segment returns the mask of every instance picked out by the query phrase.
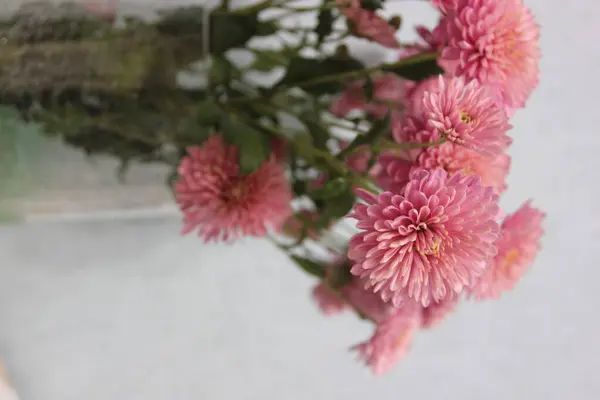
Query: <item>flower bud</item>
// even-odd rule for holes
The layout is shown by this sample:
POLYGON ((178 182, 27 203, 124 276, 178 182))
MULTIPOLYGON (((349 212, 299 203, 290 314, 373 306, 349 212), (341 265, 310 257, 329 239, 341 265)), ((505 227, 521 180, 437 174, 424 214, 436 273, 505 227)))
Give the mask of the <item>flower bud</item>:
POLYGON ((338 46, 335 51, 335 56, 341 58, 348 58, 350 55, 348 47, 344 44, 342 44, 338 46))
POLYGON ((388 23, 397 30, 401 27, 402 21, 402 17, 398 15, 394 15, 389 19, 388 23))

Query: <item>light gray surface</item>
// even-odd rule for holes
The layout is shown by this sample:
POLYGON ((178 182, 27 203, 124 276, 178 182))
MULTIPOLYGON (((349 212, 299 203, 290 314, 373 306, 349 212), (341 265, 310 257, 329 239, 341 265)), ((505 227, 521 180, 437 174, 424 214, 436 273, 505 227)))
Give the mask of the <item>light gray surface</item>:
MULTIPOLYGON (((514 118, 513 170, 503 204, 509 213, 529 196, 548 213, 544 249, 534 267, 517 289, 497 302, 465 306, 438 329, 417 336, 411 354, 388 376, 374 378, 344 349, 368 336, 370 328, 349 316, 331 319, 320 317, 307 297, 311 282, 266 242, 248 240, 233 247, 203 245, 193 237, 179 238, 177 218, 32 225, 0 229, 0 359, 4 359, 23 400, 50 400, 335 399, 413 399, 510 400, 598 399, 600 352, 597 338, 600 331, 597 250, 600 233, 600 213, 597 206, 600 143, 597 93, 600 88, 597 72, 600 52, 597 42, 600 5, 594 1, 529 0, 529 4, 543 26, 542 83, 525 110, 514 118)), ((431 20, 424 3, 403 1, 395 3, 407 20, 431 20)))

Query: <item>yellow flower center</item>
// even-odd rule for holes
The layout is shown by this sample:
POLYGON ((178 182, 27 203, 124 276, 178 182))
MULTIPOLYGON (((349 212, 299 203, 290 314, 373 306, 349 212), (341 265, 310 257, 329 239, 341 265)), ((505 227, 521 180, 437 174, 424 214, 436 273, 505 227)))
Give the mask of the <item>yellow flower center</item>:
POLYGON ((470 124, 471 124, 475 121, 474 120, 470 115, 463 111, 462 110, 459 114, 460 120, 465 123, 470 124))
POLYGON ((431 255, 437 258, 439 257, 441 249, 442 240, 440 239, 436 239, 431 247, 422 254, 427 255, 431 255))

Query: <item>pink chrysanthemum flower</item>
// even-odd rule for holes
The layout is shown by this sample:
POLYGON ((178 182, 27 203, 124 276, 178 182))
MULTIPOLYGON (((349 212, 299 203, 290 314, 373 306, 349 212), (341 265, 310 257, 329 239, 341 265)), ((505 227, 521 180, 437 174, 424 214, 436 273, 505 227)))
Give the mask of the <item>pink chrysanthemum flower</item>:
POLYGON ((399 44, 396 38, 396 29, 374 11, 363 9, 360 4, 360 0, 336 0, 336 4, 347 19, 349 24, 357 35, 378 43, 389 48, 398 48, 399 44))
POLYGON ((475 151, 449 143, 445 143, 438 146, 432 146, 424 149, 417 157, 417 165, 426 169, 432 169, 438 167, 444 168, 448 173, 452 174, 460 172, 463 175, 476 175, 480 177, 482 186, 491 186, 497 194, 501 194, 506 188, 506 180, 510 167, 510 157, 505 153, 501 153, 495 156, 487 156, 475 151))
POLYGON ((377 167, 377 174, 375 178, 378 184, 383 189, 395 193, 401 193, 408 182, 410 174, 415 168, 421 168, 414 162, 406 159, 392 153, 386 153, 379 156, 376 167, 377 167))
POLYGON ((492 188, 497 195, 503 193, 507 187, 506 181, 510 167, 510 158, 506 153, 502 153, 495 157, 487 157, 475 151, 449 143, 445 143, 438 146, 431 146, 417 153, 412 160, 401 156, 391 153, 382 154, 378 159, 378 174, 376 178, 380 186, 386 190, 394 192, 401 190, 408 181, 411 170, 417 168, 432 169, 440 167, 451 174, 458 173, 465 176, 470 175, 480 176, 482 186, 492 188))
POLYGON ((438 85, 438 77, 432 77, 419 82, 405 81, 405 98, 404 103, 406 108, 404 113, 407 115, 423 115, 425 111, 423 100, 426 92, 431 92, 435 90, 438 85))
POLYGON ((265 236, 269 228, 279 229, 291 214, 290 204, 292 197, 289 184, 284 175, 283 166, 275 160, 274 156, 265 162, 258 170, 246 176, 240 174, 238 162, 238 148, 225 143, 220 136, 212 136, 201 146, 192 146, 187 149, 188 155, 182 159, 178 168, 179 177, 174 186, 176 200, 184 215, 184 234, 198 229, 198 235, 204 238, 206 242, 237 239, 240 235, 265 236))
POLYGON ((384 73, 373 77, 373 102, 368 103, 365 97, 364 81, 353 82, 331 105, 331 112, 336 115, 342 117, 353 111, 362 110, 378 118, 384 118, 390 109, 390 105, 397 104, 399 109, 404 101, 404 90, 402 80, 394 74, 384 73))
MULTIPOLYGON (((491 186, 497 194, 501 194, 506 188, 506 180, 510 167, 510 158, 505 151, 510 143, 510 138, 506 137, 506 141, 501 148, 502 152, 494 156, 488 155, 451 142, 447 142, 440 145, 418 148, 402 151, 387 152, 380 155, 377 160, 377 179, 381 187, 392 192, 397 192, 406 184, 411 170, 418 167, 430 170, 440 167, 446 170, 449 174, 460 173, 464 175, 476 175, 480 177, 482 186, 491 186)), ((393 125, 393 138, 399 143, 428 143, 438 139, 438 135, 427 130, 425 121, 421 118, 416 118, 408 116, 402 123, 393 125)))
POLYGON ((477 299, 490 299, 497 298, 503 293, 512 289, 530 267, 540 249, 540 241, 543 234, 542 223, 545 217, 544 213, 533 207, 527 202, 511 215, 506 216, 501 226, 501 233, 496 243, 498 254, 491 262, 486 274, 482 277, 470 293, 477 299))
POLYGON ((493 96, 476 79, 466 83, 463 78, 444 78, 440 76, 437 85, 433 90, 423 92, 423 116, 428 127, 436 131, 440 136, 444 136, 450 141, 489 155, 496 155, 503 151, 511 142, 506 133, 511 127, 504 109, 499 106, 493 96))
POLYGON ((361 10, 361 12, 357 14, 355 18, 349 20, 356 33, 360 36, 378 43, 383 46, 390 48, 399 48, 399 43, 396 37, 396 29, 389 24, 390 23, 372 11, 366 10, 361 10))
POLYGON ((392 369, 395 364, 406 355, 410 347, 414 334, 420 323, 420 307, 414 302, 408 302, 385 319, 377 324, 376 330, 373 336, 366 342, 354 346, 353 349, 358 351, 360 357, 372 370, 377 376, 385 373, 392 369))
POLYGON ((457 62, 454 74, 478 81, 495 89, 500 100, 508 110, 524 107, 526 101, 538 83, 540 51, 539 46, 539 28, 530 10, 525 7, 522 0, 456 0, 456 6, 446 14, 442 24, 446 29, 447 46, 442 53, 441 60, 457 62))
POLYGON ((475 175, 480 177, 482 186, 487 186, 492 187, 497 194, 503 193, 507 187, 506 181, 510 168, 510 156, 505 153, 501 153, 495 156, 487 156, 475 151, 447 143, 442 144, 442 145, 428 148, 423 151, 418 158, 418 162, 422 167, 427 168, 442 167, 451 174, 460 172, 463 175, 475 175))
MULTIPOLYGON (((438 25, 433 31, 422 25, 417 25, 415 30, 419 38, 415 43, 405 44, 399 54, 399 61, 409 57, 415 56, 423 53, 441 51, 443 48, 445 40, 445 25, 438 25)), ((411 80, 406 82, 412 82, 411 80)))
POLYGON ((332 315, 337 314, 345 309, 349 306, 361 315, 370 320, 376 322, 382 321, 390 315, 396 309, 389 303, 385 303, 380 296, 365 288, 365 283, 359 278, 353 278, 353 280, 339 289, 339 293, 337 293, 323 282, 320 283, 314 287, 312 292, 313 298, 316 301, 321 312, 326 315, 332 315))
POLYGON ((355 276, 351 282, 340 289, 340 292, 344 300, 355 309, 358 313, 374 322, 380 322, 387 318, 396 309, 391 304, 383 301, 380 296, 376 294, 371 290, 366 288, 366 281, 355 276))
POLYGON ((347 307, 339 307, 339 302, 345 305, 349 306, 361 315, 370 320, 377 323, 387 318, 391 313, 395 312, 395 308, 389 303, 384 302, 380 296, 365 288, 365 282, 358 277, 354 277, 335 292, 327 283, 335 280, 335 276, 341 271, 341 268, 349 268, 348 260, 344 257, 331 264, 327 269, 327 276, 324 282, 318 284, 313 290, 313 297, 317 302, 322 312, 327 315, 332 315, 338 307, 340 311, 347 307))
POLYGON ((440 168, 428 171, 419 168, 411 171, 408 183, 400 193, 384 192, 377 196, 362 189, 356 192, 366 204, 358 203, 349 217, 358 220, 357 227, 363 231, 351 238, 348 255, 353 262, 352 273, 365 279, 375 292, 379 292, 385 302, 390 300, 398 307, 409 296, 424 306, 453 297, 472 285, 485 271, 488 262, 496 253, 495 242, 499 229, 494 217, 498 214, 497 197, 491 188, 482 188, 478 177, 457 174, 450 176, 440 168))
POLYGON ((454 7, 456 3, 456 0, 432 0, 432 4, 442 12, 445 13, 454 7))
POLYGON ((319 308, 319 309, 323 314, 328 316, 337 314, 343 311, 346 305, 339 295, 335 293, 332 289, 328 287, 325 283, 321 282, 314 287, 312 291, 312 296, 319 308))
POLYGON ((453 312, 458 304, 460 297, 456 297, 437 303, 433 303, 426 307, 422 308, 421 321, 421 327, 425 329, 429 329, 434 327, 440 324, 449 314, 453 312))

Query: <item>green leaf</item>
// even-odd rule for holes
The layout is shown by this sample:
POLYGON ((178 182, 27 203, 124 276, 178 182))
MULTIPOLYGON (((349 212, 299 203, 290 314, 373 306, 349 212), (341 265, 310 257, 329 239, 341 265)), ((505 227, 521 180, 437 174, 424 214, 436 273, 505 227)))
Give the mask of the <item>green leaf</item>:
POLYGON ((327 8, 321 10, 318 16, 318 23, 315 32, 317 33, 318 43, 321 44, 326 37, 330 35, 333 31, 333 26, 335 19, 331 8, 327 8))
POLYGON ((286 85, 290 86, 313 78, 314 77, 319 75, 316 71, 320 70, 321 61, 314 58, 305 58, 301 56, 296 56, 290 60, 290 63, 285 75, 277 85, 286 85))
POLYGON ((306 103, 306 99, 297 97, 290 94, 286 92, 280 92, 275 94, 272 98, 273 103, 289 109, 290 108, 294 108, 300 106, 304 106, 306 103))
POLYGON ((210 126, 216 124, 221 121, 222 115, 222 111, 216 102, 216 100, 212 98, 207 98, 199 103, 197 111, 197 119, 199 124, 205 126, 210 126))
POLYGON ((250 66, 249 68, 257 71, 264 72, 269 72, 275 68, 279 66, 279 64, 271 59, 264 57, 257 57, 254 61, 250 66))
POLYGON ((230 115, 223 119, 221 126, 226 141, 238 147, 239 149, 239 159, 240 169, 243 174, 249 174, 257 170, 265 161, 269 156, 271 151, 270 146, 270 142, 268 136, 241 121, 236 116, 230 115))
POLYGON ((326 274, 326 271, 324 266, 312 260, 297 256, 293 255, 289 257, 303 270, 310 275, 317 277, 321 279, 325 278, 326 274))
POLYGON ((314 163, 315 162, 314 158, 311 153, 314 146, 313 139, 311 135, 307 132, 302 131, 296 132, 292 138, 292 140, 297 151, 298 157, 310 163, 314 163))
POLYGON ((232 79, 238 78, 241 76, 241 72, 224 56, 213 56, 211 69, 210 74, 210 82, 214 85, 228 84, 232 79))
POLYGON ((255 60, 248 68, 263 72, 269 72, 275 68, 281 66, 286 67, 288 59, 283 57, 279 53, 275 51, 262 50, 254 52, 255 56, 255 60))
POLYGON ((268 36, 276 34, 278 30, 278 27, 276 21, 272 20, 268 21, 260 22, 257 29, 256 36, 268 36))
POLYGON ((326 216, 332 220, 338 219, 344 217, 349 213, 353 206, 356 200, 356 197, 353 192, 351 188, 348 188, 339 195, 329 199, 326 202, 323 211, 326 216))
POLYGON ((210 27, 210 39, 211 37, 210 50, 211 54, 218 55, 222 54, 230 49, 243 47, 251 38, 259 33, 259 29, 258 12, 240 14, 215 12, 211 14, 210 27))
POLYGON ((292 185, 293 191, 296 197, 304 196, 303 195, 307 193, 306 192, 306 182, 302 181, 303 180, 296 179, 292 185))
POLYGON ((314 204, 317 210, 319 210, 321 213, 319 220, 317 222, 317 226, 321 229, 325 229, 329 227, 330 225, 330 218, 325 214, 323 214, 324 209, 325 211, 326 204, 324 200, 317 199, 313 199, 314 204))
POLYGON ((264 162, 268 158, 270 151, 269 143, 264 135, 258 137, 244 147, 240 147, 240 156, 239 161, 242 174, 250 174, 258 169, 264 162))
MULTIPOLYGON (((364 69, 364 65, 359 61, 350 57, 344 57, 332 56, 321 61, 319 69, 313 78, 324 76, 335 75, 364 69)), ((313 94, 322 94, 335 93, 341 91, 346 87, 347 83, 340 80, 325 83, 301 85, 300 86, 306 91, 313 94)))
POLYGON ((310 196, 315 199, 331 199, 337 197, 341 195, 349 188, 348 180, 342 177, 337 177, 339 178, 332 179, 325 183, 322 187, 315 189, 310 192, 310 196))
POLYGON ((365 134, 358 134, 354 140, 343 150, 338 154, 338 158, 343 158, 347 155, 353 152, 357 147, 368 144, 369 145, 374 143, 381 137, 390 131, 391 127, 391 115, 389 111, 384 119, 380 119, 373 122, 370 130, 365 134))
POLYGON ((305 114, 300 117, 300 121, 305 125, 308 131, 312 138, 312 141, 315 147, 322 150, 327 150, 327 143, 330 137, 329 131, 323 126, 321 122, 316 119, 311 115, 305 114))
POLYGON ((366 144, 371 144, 373 143, 382 136, 390 131, 391 127, 391 114, 389 111, 384 118, 376 121, 372 124, 371 128, 366 134, 362 135, 358 135, 354 140, 351 145, 358 146, 366 144))
MULTIPOLYGON (((175 120, 171 126, 167 128, 172 134, 176 145, 179 147, 185 148, 191 145, 201 145, 210 135, 218 121, 218 119, 211 124, 207 125, 199 123, 198 119, 190 119, 186 118, 175 122, 175 120)), ((168 157, 167 160, 170 164, 177 164, 178 160, 177 155, 173 153, 168 154, 164 154, 163 157, 168 157)))
POLYGON ((288 44, 284 44, 283 47, 278 50, 278 51, 281 55, 289 60, 293 59, 299 55, 301 49, 295 46, 292 46, 288 44))
POLYGON ((358 70, 364 69, 364 65, 357 60, 350 57, 344 57, 334 56, 323 59, 314 59, 297 56, 291 59, 290 64, 283 78, 278 82, 276 86, 297 86, 314 95, 321 95, 331 93, 336 93, 345 87, 345 83, 340 80, 333 80, 312 85, 311 81, 324 76, 335 75, 358 70))
POLYGON ((406 79, 413 81, 421 81, 434 76, 444 73, 444 70, 437 64, 437 60, 431 57, 433 55, 429 53, 422 54, 418 54, 414 56, 408 57, 394 64, 386 64, 382 66, 382 70, 394 73, 406 79))
POLYGON ((353 278, 351 271, 351 266, 349 262, 347 262, 342 265, 334 270, 335 271, 333 275, 328 281, 329 286, 334 289, 339 289, 343 287, 351 282, 353 278))

